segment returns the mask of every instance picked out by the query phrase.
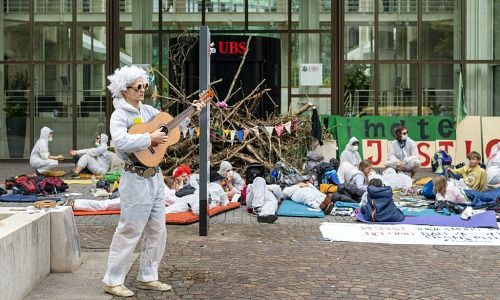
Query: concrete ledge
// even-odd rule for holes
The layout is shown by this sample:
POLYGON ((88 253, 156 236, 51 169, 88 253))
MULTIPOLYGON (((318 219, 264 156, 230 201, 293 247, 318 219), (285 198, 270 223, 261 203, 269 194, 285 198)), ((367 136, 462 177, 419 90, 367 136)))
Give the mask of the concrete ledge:
POLYGON ((41 210, 17 207, 0 207, 0 264, 2 272, 2 280, 0 280, 0 299, 23 299, 51 272, 73 272, 82 262, 79 238, 74 218, 70 207, 57 207, 47 210, 41 210))
POLYGON ((0 214, 4 216, 11 214, 0 221, 0 264, 2 271, 2 279, 0 283, 1 298, 14 300, 18 299, 22 299, 32 291, 38 284, 43 279, 50 273, 50 216, 47 212, 39 211, 35 212, 21 211, 17 208, 0 208, 0 214))

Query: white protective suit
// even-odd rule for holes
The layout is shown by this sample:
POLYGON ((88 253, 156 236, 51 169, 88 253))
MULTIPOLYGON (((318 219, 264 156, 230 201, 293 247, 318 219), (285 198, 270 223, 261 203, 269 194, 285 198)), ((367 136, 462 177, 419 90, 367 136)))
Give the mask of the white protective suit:
MULTIPOLYGON (((121 210, 121 201, 119 196, 117 198, 101 200, 89 199, 75 199, 73 206, 73 210, 92 211, 121 210)), ((169 205, 173 204, 176 200, 175 191, 172 190, 165 186, 165 205, 169 205)))
POLYGON ((52 131, 49 127, 43 127, 40 132, 40 136, 33 148, 30 157, 30 163, 31 167, 36 169, 39 173, 43 174, 48 171, 58 166, 58 161, 53 159, 49 158, 50 154, 48 146, 49 140, 49 136, 52 131))
POLYGON ((110 167, 112 160, 112 154, 107 150, 109 137, 105 134, 100 134, 100 144, 98 147, 86 149, 77 150, 77 152, 80 157, 76 165, 82 168, 87 167, 93 174, 100 175, 107 173, 110 167))
POLYGON ((392 168, 387 168, 387 169, 383 171, 382 176, 384 185, 389 186, 394 190, 407 190, 411 188, 412 186, 412 181, 411 177, 402 172, 397 172, 392 168))
POLYGON ((486 164, 487 179, 487 183, 493 185, 495 185, 500 184, 500 142, 493 146, 491 150, 490 155, 486 164))
POLYGON ((340 159, 340 163, 347 161, 357 168, 361 162, 361 158, 359 153, 357 149, 354 149, 353 143, 356 142, 360 143, 356 137, 352 137, 349 141, 345 148, 345 149, 341 154, 340 159))
POLYGON ((355 184, 359 190, 367 191, 367 180, 361 171, 348 162, 344 162, 340 164, 337 174, 340 183, 355 184))
POLYGON ((281 188, 277 185, 266 185, 265 179, 261 177, 256 177, 253 182, 254 183, 248 185, 247 188, 246 205, 250 208, 254 208, 261 207, 260 211, 259 216, 275 215, 278 207, 278 200, 281 195, 281 188))
POLYGON ((301 187, 297 184, 289 187, 284 188, 282 194, 286 199, 290 199, 295 202, 307 205, 315 209, 320 209, 320 205, 325 199, 326 195, 322 193, 316 188, 310 184, 306 187, 301 187))
MULTIPOLYGON (((162 173, 158 172, 153 177, 145 178, 125 170, 121 178, 119 187, 121 203, 121 211, 119 223, 112 240, 109 253, 107 270, 103 280, 106 285, 114 286, 123 284, 126 274, 124 267, 126 259, 134 251, 143 231, 144 235, 140 257, 140 265, 137 277, 139 281, 146 282, 158 280, 158 268, 166 246, 165 206, 164 202, 165 190, 162 173)), ((110 121, 110 131, 118 156, 126 161, 130 162, 126 154, 149 147, 151 143, 150 134, 130 134, 126 131, 136 122, 147 122, 159 112, 152 107, 147 105, 139 104, 139 109, 134 108, 123 99, 115 98, 113 102, 115 108, 110 121)))
POLYGON ((416 144, 413 140, 408 137, 406 141, 405 147, 401 147, 399 142, 396 140, 389 144, 389 151, 388 160, 385 164, 386 167, 390 167, 397 170, 397 162, 401 160, 405 163, 403 171, 415 171, 420 166, 420 162, 418 150, 416 144))
MULTIPOLYGON (((194 214, 199 215, 199 190, 197 189, 193 194, 187 195, 177 199, 174 203, 166 208, 166 213, 186 212, 191 210, 194 214)), ((219 205, 226 206, 229 202, 229 200, 226 193, 218 182, 210 182, 207 186, 208 197, 212 200, 209 204, 209 209, 219 205)))
POLYGON ((232 177, 231 182, 233 186, 233 191, 238 194, 240 194, 242 189, 243 189, 245 183, 241 176, 241 175, 234 171, 231 164, 227 161, 222 161, 218 172, 221 176, 225 177, 225 172, 229 171, 230 169, 232 172, 232 177))

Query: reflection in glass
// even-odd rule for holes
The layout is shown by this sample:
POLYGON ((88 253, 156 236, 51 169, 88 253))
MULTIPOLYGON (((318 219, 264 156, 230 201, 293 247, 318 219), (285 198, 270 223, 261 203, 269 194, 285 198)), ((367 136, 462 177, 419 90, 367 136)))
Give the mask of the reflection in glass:
POLYGON ((106 28, 101 26, 91 27, 82 27, 78 26, 77 29, 78 42, 77 43, 77 60, 106 60, 106 28))
POLYGON ((93 143, 96 132, 105 132, 106 126, 106 89, 105 70, 105 64, 84 64, 77 66, 77 115, 78 119, 77 128, 77 148, 89 148, 93 143))
POLYGON ((418 36, 417 25, 417 15, 412 13, 411 17, 404 18, 396 16, 393 18, 391 14, 391 19, 396 19, 396 20, 385 21, 379 23, 379 59, 416 59, 418 46, 417 45, 418 36))
POLYGON ((447 3, 440 5, 432 2, 442 2, 440 1, 426 1, 426 2, 423 8, 425 12, 422 17, 423 19, 423 40, 422 38, 423 55, 424 59, 460 59, 460 6, 458 5, 461 1, 443 1, 447 3))
POLYGON ((54 141, 48 144, 52 154, 61 154, 69 151, 72 147, 73 125, 71 87, 72 77, 71 79, 70 65, 66 64, 36 64, 34 70, 34 77, 36 78, 34 94, 34 127, 35 139, 37 139, 41 128, 46 126, 54 130, 54 141))
POLYGON ((300 87, 300 93, 330 93, 331 73, 331 37, 329 33, 297 33, 292 35, 292 55, 291 59, 292 63, 291 68, 291 81, 292 87, 300 87), (322 79, 321 88, 314 87, 300 86, 299 75, 301 64, 318 64, 322 64, 322 79))
POLYGON ((374 108, 372 84, 372 65, 360 64, 346 64, 344 70, 344 102, 343 104, 345 116, 353 116, 374 115, 374 108))
POLYGON ((359 1, 345 0, 345 16, 344 39, 344 58, 348 60, 361 60, 372 59, 374 56, 374 17, 372 1, 359 1))
POLYGON ((206 24, 209 26, 227 30, 240 30, 244 29, 244 11, 245 5, 243 0, 217 0, 213 1, 206 1, 206 24))
POLYGON ((468 33, 474 33, 466 35, 466 46, 467 44, 466 54, 468 59, 500 59, 500 1, 492 0, 475 1, 471 0, 467 0, 467 11, 476 12, 467 14, 466 31, 468 33))
POLYGON ((292 28, 297 29, 310 29, 331 28, 331 1, 327 0, 292 0, 292 28))
POLYGON ((48 60, 52 61, 59 60, 70 60, 72 56, 71 37, 71 23, 49 23, 35 22, 33 34, 34 36, 34 60, 48 60))
POLYGON ((29 76, 27 65, 15 64, 17 65, 0 65, 0 136, 3 136, 0 140, 0 158, 23 158, 29 155, 29 138, 29 90, 32 82, 29 76))
POLYGON ((286 29, 288 21, 287 12, 287 7, 288 1, 278 0, 249 0, 248 9, 249 29, 286 29))
POLYGON ((464 75, 465 95, 465 101, 467 110, 469 115, 488 116, 498 116, 500 103, 499 99, 500 89, 500 72, 497 64, 466 64, 466 75, 464 75))
POLYGON ((455 90, 454 84, 456 80, 459 70, 459 65, 447 64, 429 64, 424 65, 423 88, 423 112, 429 111, 433 115, 442 115, 449 116, 454 114, 455 90))
POLYGON ((17 20, 9 20, 10 16, 9 15, 5 15, 3 26, 3 40, 0 40, 0 44, 4 44, 0 48, 0 60, 12 61, 17 60, 25 60, 29 59, 30 42, 29 37, 29 24, 26 22, 20 22, 17 20), (20 45, 25 45, 21 48, 20 45))
MULTIPOLYGON (((417 102, 417 76, 418 68, 416 64, 379 64, 379 105, 378 109, 379 115, 398 116, 414 116, 418 115, 417 102)), ((433 113, 428 109, 423 109, 422 114, 427 115, 433 113)))

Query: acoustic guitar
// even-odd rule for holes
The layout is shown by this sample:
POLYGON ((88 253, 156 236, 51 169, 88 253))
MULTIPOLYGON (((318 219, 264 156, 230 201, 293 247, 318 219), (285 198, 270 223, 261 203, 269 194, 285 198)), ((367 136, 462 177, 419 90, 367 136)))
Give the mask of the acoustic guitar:
MULTIPOLYGON (((159 129, 168 136, 168 141, 163 144, 152 143, 147 149, 140 150, 130 154, 129 157, 133 162, 141 164, 148 167, 157 167, 163 159, 168 147, 177 143, 180 138, 180 132, 178 125, 185 119, 190 117, 196 113, 196 107, 191 106, 176 116, 175 118, 165 112, 158 113, 153 119, 146 123, 134 124, 127 132, 131 134, 138 134, 151 133, 159 129)), ((201 94, 199 101, 207 103, 213 98, 214 92, 209 89, 201 94)))

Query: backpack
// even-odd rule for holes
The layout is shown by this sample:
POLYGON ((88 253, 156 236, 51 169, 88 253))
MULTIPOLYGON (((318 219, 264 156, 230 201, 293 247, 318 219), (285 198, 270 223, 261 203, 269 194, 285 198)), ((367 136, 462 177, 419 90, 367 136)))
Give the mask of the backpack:
POLYGON ((68 185, 60 178, 56 177, 46 177, 39 182, 39 185, 41 189, 44 194, 55 194, 63 192, 67 190, 68 189, 68 185))
POLYGON ((405 217, 403 213, 395 204, 392 197, 392 189, 389 187, 382 187, 368 186, 367 191, 367 203, 361 207, 361 211, 366 219, 372 222, 398 222, 403 221, 405 217))
POLYGON ((252 164, 247 167, 245 171, 245 180, 247 184, 251 184, 256 177, 260 177, 265 178, 267 174, 268 173, 266 167, 262 164, 258 163, 256 164, 252 164))
POLYGON ((12 187, 14 193, 28 195, 35 195, 40 194, 40 190, 37 184, 36 179, 38 179, 34 176, 20 175, 15 178, 16 183, 14 187, 12 187))
POLYGON ((435 195, 433 182, 431 179, 429 182, 424 185, 421 191, 422 195, 424 195, 425 198, 430 199, 435 199, 436 193, 435 195))
POLYGON ((121 174, 119 171, 110 171, 112 172, 108 172, 104 175, 104 179, 110 183, 110 184, 120 180, 121 174))
POLYGON ((301 176, 297 170, 293 167, 285 165, 283 162, 277 162, 273 170, 269 179, 267 183, 270 184, 279 184, 282 188, 284 187, 293 185, 299 182, 299 181, 308 180, 310 177, 301 176))
POLYGON ((441 150, 440 150, 436 152, 432 158, 431 163, 432 172, 441 174, 445 171, 441 168, 444 166, 451 165, 452 161, 452 157, 445 152, 447 151, 441 150), (441 160, 441 167, 439 164, 439 160, 441 160))
POLYGON ((305 173, 309 175, 316 175, 315 172, 315 168, 322 162, 324 158, 322 154, 316 151, 308 151, 306 156, 306 160, 304 168, 305 173))

